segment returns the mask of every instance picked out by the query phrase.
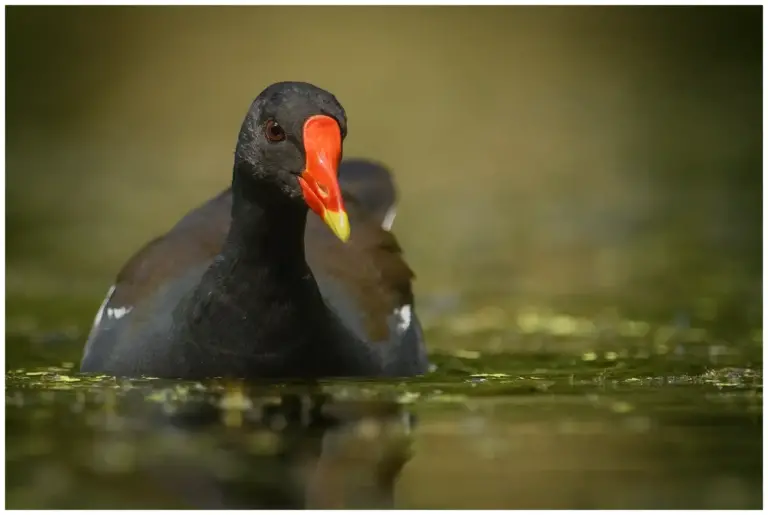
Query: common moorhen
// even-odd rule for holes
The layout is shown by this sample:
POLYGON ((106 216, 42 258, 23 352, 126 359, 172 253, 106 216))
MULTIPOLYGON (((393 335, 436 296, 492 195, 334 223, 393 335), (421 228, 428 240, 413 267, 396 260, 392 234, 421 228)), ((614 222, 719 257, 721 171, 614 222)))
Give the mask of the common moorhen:
POLYGON ((229 377, 306 379, 334 376, 411 376, 426 372, 428 365, 421 327, 415 313, 411 282, 413 276, 390 229, 395 197, 389 171, 374 163, 354 162, 339 167, 347 124, 345 110, 331 93, 307 83, 285 82, 270 85, 254 100, 241 127, 236 148, 231 188, 189 213, 166 234, 150 242, 127 262, 100 308, 84 350, 81 371, 118 375, 175 378, 229 377), (318 215, 307 217, 308 208, 318 215))

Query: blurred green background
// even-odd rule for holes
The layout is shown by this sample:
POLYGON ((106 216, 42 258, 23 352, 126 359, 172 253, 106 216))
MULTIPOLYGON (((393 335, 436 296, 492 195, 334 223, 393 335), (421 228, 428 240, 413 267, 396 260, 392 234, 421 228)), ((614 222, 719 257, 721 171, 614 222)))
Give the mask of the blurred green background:
MULTIPOLYGON (((465 311, 533 304, 592 316, 607 306, 637 316, 667 320, 681 313, 742 329, 761 327, 762 7, 511 7, 7 7, 6 12, 7 328, 10 335, 47 328, 64 329, 75 339, 78 352, 101 298, 125 260, 146 241, 171 227, 185 212, 227 186, 237 130, 252 98, 273 81, 303 79, 332 91, 348 110, 350 131, 344 155, 376 158, 393 167, 401 197, 396 233, 417 276, 416 288, 428 327, 433 307, 447 305, 465 311)), ((432 348, 451 344, 433 337, 432 348)))

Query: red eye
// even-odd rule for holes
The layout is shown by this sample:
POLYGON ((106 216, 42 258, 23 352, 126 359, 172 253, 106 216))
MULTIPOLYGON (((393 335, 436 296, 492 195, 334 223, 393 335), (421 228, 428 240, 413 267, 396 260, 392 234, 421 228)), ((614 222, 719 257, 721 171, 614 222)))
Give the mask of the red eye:
POLYGON ((276 121, 272 120, 268 120, 265 126, 265 134, 268 140, 272 142, 278 142, 283 141, 286 137, 285 131, 283 129, 276 121))

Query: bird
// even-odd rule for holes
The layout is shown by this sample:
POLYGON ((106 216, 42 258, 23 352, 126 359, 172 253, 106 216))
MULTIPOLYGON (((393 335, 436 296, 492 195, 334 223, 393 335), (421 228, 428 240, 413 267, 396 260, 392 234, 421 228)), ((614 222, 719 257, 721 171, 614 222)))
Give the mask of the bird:
POLYGON ((231 187, 189 212, 169 231, 146 244, 125 263, 98 310, 83 351, 80 372, 119 376, 194 379, 230 377, 248 379, 319 379, 329 377, 408 377, 425 374, 430 366, 422 327, 416 313, 412 284, 414 276, 391 229, 396 212, 396 194, 390 172, 383 164, 369 160, 341 161, 343 142, 347 133, 347 114, 332 93, 307 82, 277 82, 264 89, 252 102, 241 125, 235 148, 231 187))

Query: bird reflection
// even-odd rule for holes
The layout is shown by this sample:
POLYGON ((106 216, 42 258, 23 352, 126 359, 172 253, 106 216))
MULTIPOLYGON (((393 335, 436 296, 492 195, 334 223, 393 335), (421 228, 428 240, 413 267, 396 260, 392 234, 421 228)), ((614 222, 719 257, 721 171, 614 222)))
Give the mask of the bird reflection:
POLYGON ((152 422, 144 425, 141 446, 151 448, 151 452, 145 453, 141 469, 149 473, 154 493, 152 499, 162 498, 179 507, 213 509, 386 509, 395 507, 395 488, 398 477, 411 456, 411 433, 416 419, 398 402, 386 400, 344 400, 315 391, 270 392, 262 388, 239 385, 225 388, 215 394, 207 393, 189 397, 178 403, 153 403, 151 417, 137 417, 136 409, 146 410, 146 394, 136 394, 130 419, 152 422))

